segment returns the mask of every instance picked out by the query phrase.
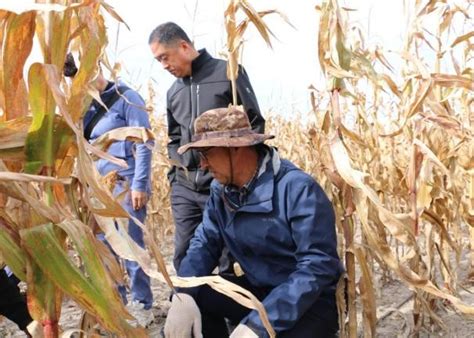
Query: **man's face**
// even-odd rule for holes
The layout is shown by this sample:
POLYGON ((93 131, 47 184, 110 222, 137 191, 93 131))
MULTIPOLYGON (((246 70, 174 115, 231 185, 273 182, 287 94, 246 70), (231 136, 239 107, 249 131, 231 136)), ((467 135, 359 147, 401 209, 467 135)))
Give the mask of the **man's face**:
POLYGON ((192 61, 191 52, 191 46, 183 40, 177 41, 179 42, 168 44, 164 44, 157 42, 152 42, 150 45, 151 50, 156 60, 161 63, 164 69, 171 73, 173 75, 178 78, 186 77, 191 75, 191 65, 192 61))
POLYGON ((208 148, 202 148, 197 150, 200 155, 200 167, 203 169, 207 169, 216 180, 223 185, 227 185, 231 183, 231 169, 230 163, 229 156, 232 156, 232 152, 229 148, 221 147, 212 147, 208 148))

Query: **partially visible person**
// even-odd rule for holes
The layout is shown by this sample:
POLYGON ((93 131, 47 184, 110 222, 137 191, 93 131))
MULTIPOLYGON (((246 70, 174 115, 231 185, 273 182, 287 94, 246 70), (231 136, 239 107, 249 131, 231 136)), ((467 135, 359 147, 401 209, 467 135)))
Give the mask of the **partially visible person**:
MULTIPOLYGON (((273 136, 254 132, 246 114, 234 107, 209 110, 195 120, 195 133, 191 142, 179 148, 178 153, 182 154, 192 149, 196 150, 200 156, 200 164, 203 169, 208 169, 214 178, 201 225, 197 229, 178 271, 179 277, 204 276, 211 274, 223 248, 227 247, 244 272, 241 276, 222 275, 222 277, 251 291, 264 304, 270 323, 280 338, 334 337, 338 330, 338 316, 335 296, 336 286, 343 270, 337 252, 334 209, 326 194, 314 179, 290 162, 281 158, 276 149, 265 145, 264 141, 273 136)), ((188 289, 182 288, 172 298, 172 303, 165 324, 165 334, 167 338, 197 337, 202 335, 206 338, 229 337, 227 321, 237 326, 229 336, 233 338, 268 336, 257 312, 249 309, 207 286, 188 289)))
POLYGON ((9 277, 4 268, 0 268, 0 314, 12 321, 29 337, 42 337, 42 326, 37 322, 32 319, 29 313, 26 301, 24 297, 20 292, 20 290, 16 283, 17 283, 17 279, 13 275, 9 277))
MULTIPOLYGON (((209 196, 209 190, 212 177, 208 170, 199 167, 199 156, 194 150, 182 155, 178 154, 178 148, 190 141, 193 134, 193 124, 196 118, 206 111, 213 108, 226 107, 233 102, 231 84, 227 77, 227 63, 223 60, 213 58, 205 49, 196 50, 188 36, 181 27, 172 22, 167 22, 156 27, 149 36, 149 45, 156 60, 177 79, 167 92, 167 109, 168 135, 170 139, 168 146, 168 153, 173 165, 168 177, 171 184, 171 203, 173 215, 175 222, 175 250, 173 262, 176 271, 188 248, 190 240, 202 219, 204 206, 209 196)), ((254 130, 258 132, 264 132, 265 121, 260 112, 259 106, 248 76, 244 68, 239 66, 238 77, 236 83, 238 104, 243 106, 254 130)), ((232 271, 231 261, 225 252, 219 266, 221 271, 232 271)))
MULTIPOLYGON (((138 93, 120 82, 115 83, 106 79, 101 70, 93 84, 100 94, 100 98, 107 108, 107 109, 94 99, 83 120, 84 136, 91 143, 100 136, 114 129, 125 127, 139 127, 150 128, 149 116, 145 109, 145 102, 138 93)), ((122 205, 128 213, 144 223, 147 211, 146 206, 151 191, 150 176, 152 153, 150 149, 151 145, 135 143, 130 141, 114 141, 106 151, 111 155, 126 161, 128 168, 123 168, 104 159, 96 160, 96 168, 103 177, 113 171, 117 171, 118 179, 113 192, 116 197, 129 188, 129 191, 123 199, 122 205)), ((150 286, 150 279, 135 261, 126 260, 125 265, 129 278, 132 301, 127 306, 128 310, 137 320, 140 325, 144 327, 148 326, 154 319, 152 311, 153 296, 150 286)), ((145 248, 142 229, 130 218, 128 226, 128 234, 140 247, 145 248)), ((73 78, 78 70, 72 55, 68 54, 64 67, 64 76, 73 78)), ((125 286, 120 286, 119 290, 125 303, 127 303, 125 286)), ((105 241, 103 234, 98 237, 105 241)))

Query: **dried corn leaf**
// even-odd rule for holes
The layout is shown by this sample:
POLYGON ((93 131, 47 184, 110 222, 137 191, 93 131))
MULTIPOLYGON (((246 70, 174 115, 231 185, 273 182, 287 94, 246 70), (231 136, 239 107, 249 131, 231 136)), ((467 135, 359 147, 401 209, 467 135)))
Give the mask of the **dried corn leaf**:
POLYGON ((155 138, 153 133, 148 129, 141 127, 125 127, 121 128, 114 129, 102 135, 94 141, 92 145, 97 148, 104 152, 106 152, 109 147, 113 142, 118 141, 123 141, 125 140, 133 142, 138 143, 152 144, 155 138))
POLYGON ((2 64, 3 83, 9 86, 4 85, 5 113, 7 120, 25 116, 27 115, 28 109, 27 94, 25 82, 23 76, 23 70, 26 60, 30 53, 32 48, 35 29, 35 24, 36 12, 29 12, 21 15, 14 15, 10 17, 7 25, 3 43, 2 64))
POLYGON ((469 32, 456 38, 453 42, 450 47, 454 47, 458 44, 468 40, 472 37, 474 37, 474 31, 470 31, 472 32, 469 32))
POLYGON ((366 175, 359 171, 352 169, 348 155, 346 150, 341 142, 338 138, 334 138, 331 143, 330 148, 334 163, 338 172, 347 183, 353 187, 359 189, 377 206, 380 219, 395 238, 408 245, 413 246, 415 242, 414 234, 407 225, 401 222, 389 211, 384 207, 376 193, 362 181, 366 175))
POLYGON ((367 262, 365 253, 363 248, 357 245, 354 250, 355 255, 361 269, 362 276, 359 282, 359 287, 362 304, 364 308, 363 313, 364 337, 375 337, 377 319, 376 314, 376 307, 375 292, 373 282, 373 278, 372 273, 367 262))

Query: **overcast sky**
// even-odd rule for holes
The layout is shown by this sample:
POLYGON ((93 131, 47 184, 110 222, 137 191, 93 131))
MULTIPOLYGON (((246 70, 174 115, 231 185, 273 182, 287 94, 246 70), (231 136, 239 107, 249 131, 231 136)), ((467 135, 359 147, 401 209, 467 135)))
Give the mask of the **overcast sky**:
MULTIPOLYGON (((266 21, 278 40, 273 41, 273 50, 269 49, 257 34, 254 28, 248 29, 242 63, 246 68, 260 103, 261 109, 265 112, 271 110, 285 114, 296 112, 304 113, 310 108, 307 87, 312 84, 321 89, 324 88, 317 59, 317 37, 318 15, 314 7, 322 1, 294 0, 257 0, 251 1, 257 10, 277 9, 286 14, 296 29, 285 24, 277 15, 267 17, 266 21)), ((207 48, 210 53, 216 57, 223 48, 225 40, 224 20, 223 13, 228 0, 176 0, 167 2, 139 0, 132 1, 118 0, 108 0, 131 28, 129 32, 122 24, 118 29, 118 25, 110 16, 107 20, 110 40, 109 56, 123 64, 122 78, 134 85, 142 87, 141 92, 145 95, 147 82, 151 77, 158 92, 158 112, 163 112, 165 108, 164 98, 167 89, 175 78, 162 69, 161 65, 154 61, 147 43, 150 32, 159 24, 168 21, 173 21, 181 25, 194 41, 197 48, 207 48), (115 40, 119 30, 118 45, 115 40)), ((357 9, 357 12, 351 12, 351 17, 371 35, 369 42, 382 44, 386 48, 398 49, 402 42, 401 38, 405 23, 402 13, 402 1, 359 0, 345 2, 346 6, 357 9)))

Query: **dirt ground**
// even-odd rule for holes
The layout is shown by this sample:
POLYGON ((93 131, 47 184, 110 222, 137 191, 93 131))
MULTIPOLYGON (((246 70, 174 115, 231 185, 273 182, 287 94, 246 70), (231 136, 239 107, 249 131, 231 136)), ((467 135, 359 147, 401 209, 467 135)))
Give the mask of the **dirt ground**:
MULTIPOLYGON (((411 313, 412 305, 411 292, 399 280, 391 280, 382 283, 378 280, 377 317, 379 318, 376 337, 409 337, 413 327, 411 313)), ((450 337, 457 338, 474 337, 474 320, 461 316, 449 307, 442 307, 437 313, 444 323, 446 330, 435 327, 422 329, 419 337, 450 337)), ((170 303, 168 302, 169 292, 168 287, 153 280, 152 287, 154 298, 153 311, 156 319, 148 329, 150 337, 161 337, 161 332, 170 303)), ((64 331, 76 329, 80 326, 81 311, 72 300, 66 299, 63 305, 60 324, 64 331)), ((464 255, 459 269, 460 293, 461 298, 469 305, 474 306, 474 285, 464 284, 468 263, 468 255, 464 255)), ((1 319, 0 324, 0 338, 15 337, 26 337, 15 325, 6 319, 1 319)), ((172 239, 168 236, 162 246, 162 253, 165 257, 170 273, 174 271, 171 264, 172 252, 172 239)), ((365 336, 361 329, 359 336, 365 336)), ((376 277, 380 279, 380 274, 376 277)))

